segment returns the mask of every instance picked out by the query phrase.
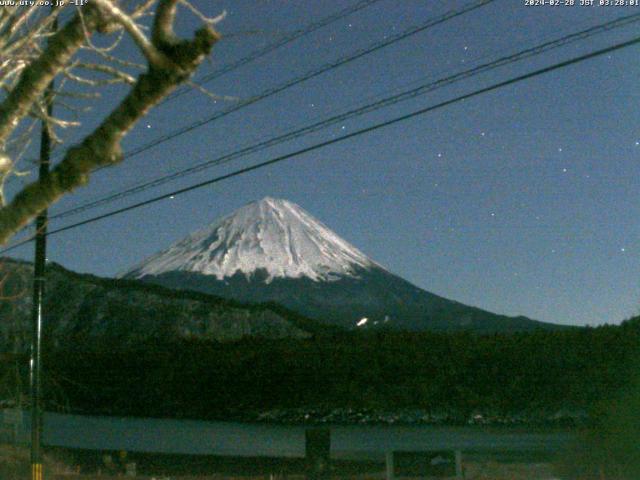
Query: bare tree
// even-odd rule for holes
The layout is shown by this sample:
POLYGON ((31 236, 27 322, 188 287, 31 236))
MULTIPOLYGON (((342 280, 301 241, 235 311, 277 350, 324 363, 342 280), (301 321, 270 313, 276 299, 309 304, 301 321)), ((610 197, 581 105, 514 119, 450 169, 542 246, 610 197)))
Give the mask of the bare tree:
MULTIPOLYGON (((43 210, 74 189, 87 183, 92 170, 122 161, 121 141, 142 117, 180 84, 187 81, 210 52, 219 35, 213 27, 223 17, 207 18, 185 0, 145 0, 133 5, 125 0, 94 0, 74 11, 67 7, 51 11, 41 6, 0 6, 0 88, 6 93, 0 104, 0 245, 4 244, 43 210), (73 82, 95 88, 112 83, 129 84, 128 91, 94 130, 80 142, 66 149, 62 158, 53 168, 49 176, 25 186, 10 201, 5 202, 3 192, 6 179, 21 174, 18 163, 26 148, 34 126, 38 121, 44 121, 54 141, 60 141, 56 135, 57 130, 77 125, 77 121, 53 117, 47 114, 45 93, 53 78, 61 79, 58 83, 73 82), (174 32, 173 26, 179 3, 197 15, 202 24, 191 39, 179 38, 174 32), (145 60, 142 65, 112 53, 119 42, 124 37, 132 39, 145 60), (93 42, 96 34, 115 37, 114 45, 99 48, 93 42), (78 55, 83 49, 97 57, 96 61, 86 62, 87 55, 78 55), (61 27, 52 33, 51 24, 57 16, 60 20, 61 27), (62 21, 63 13, 71 13, 70 18, 62 21)), ((53 93, 55 100, 63 105, 64 95, 75 95, 58 86, 53 93)), ((74 94, 78 96, 93 96, 95 92, 74 94)))
POLYGON ((5 402, 11 399, 15 402, 12 406, 18 406, 22 404, 23 396, 23 387, 21 371, 21 366, 25 364, 23 356, 25 341, 27 334, 20 321, 21 317, 19 311, 23 305, 21 303, 27 296, 27 285, 26 278, 20 274, 16 265, 3 263, 0 266, 0 316, 11 320, 10 325, 3 322, 0 326, 0 368, 3 372, 0 376, 0 402, 5 402))

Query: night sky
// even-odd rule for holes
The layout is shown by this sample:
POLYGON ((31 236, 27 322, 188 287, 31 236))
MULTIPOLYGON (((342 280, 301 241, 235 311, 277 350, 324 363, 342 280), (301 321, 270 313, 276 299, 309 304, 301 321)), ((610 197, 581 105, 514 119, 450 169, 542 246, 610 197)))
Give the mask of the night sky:
MULTIPOLYGON (((640 46, 634 46, 495 91, 356 138, 208 187, 50 237, 48 259, 76 271, 112 276, 178 239, 245 204, 268 195, 294 201, 389 270, 433 293, 495 312, 566 324, 617 323, 640 312, 640 203, 638 196, 640 184, 640 46)), ((525 0, 497 0, 489 5, 446 22, 303 83, 95 174, 89 186, 60 201, 51 211, 60 212, 146 180, 190 166, 389 95, 590 26, 640 12, 637 6, 525 6, 525 0)), ((208 91, 225 98, 216 101, 194 90, 155 109, 125 140, 125 152, 295 77, 471 1, 382 0, 206 84, 208 91)), ((55 228, 281 155, 569 58, 633 38, 640 33, 639 22, 458 83, 148 191, 52 224, 55 228)), ((352 1, 204 0, 193 3, 209 16, 228 11, 218 30, 227 35, 215 48, 212 61, 203 65, 196 79, 276 41, 284 35, 356 3, 352 1)), ((71 143, 96 124, 118 88, 105 92, 81 128, 64 134, 71 143)), ((200 21, 182 8, 179 32, 190 32, 200 21)), ((30 258, 34 246, 30 244, 11 253, 19 258, 30 258)))

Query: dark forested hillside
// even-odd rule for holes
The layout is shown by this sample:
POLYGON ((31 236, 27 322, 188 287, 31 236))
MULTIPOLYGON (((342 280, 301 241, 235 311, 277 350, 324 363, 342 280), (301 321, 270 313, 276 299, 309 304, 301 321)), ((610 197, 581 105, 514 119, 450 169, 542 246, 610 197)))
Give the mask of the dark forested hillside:
MULTIPOLYGON (((136 281, 100 278, 92 275, 74 273, 55 264, 49 264, 47 270, 44 311, 44 343, 63 348, 73 345, 103 344, 133 347, 141 342, 160 341, 166 342, 180 339, 193 338, 224 341, 240 339, 244 336, 261 336, 271 338, 308 336, 314 332, 330 329, 275 304, 247 305, 209 295, 185 291, 177 291, 136 281)), ((5 278, 0 295, 0 352, 13 351, 17 342, 17 350, 27 351, 30 328, 32 264, 8 259, 0 259, 0 278, 5 278)))
MULTIPOLYGON (((48 270, 45 328, 44 378, 48 408, 80 412, 150 416, 290 420, 330 418, 347 421, 382 418, 373 414, 335 416, 335 412, 382 412, 419 411, 418 417, 431 421, 464 422, 479 415, 481 419, 527 422, 586 412, 628 384, 640 354, 640 319, 635 319, 616 326, 492 334, 413 332, 382 330, 347 331, 321 325, 273 304, 249 306, 203 294, 172 290, 135 281, 102 279, 73 273, 52 264, 48 270)), ((14 366, 22 368, 22 385, 27 385, 26 337, 28 332, 30 264, 3 260, 3 271, 12 273, 2 289, 6 298, 0 301, 0 401, 16 393, 14 366), (15 347, 12 338, 17 331, 20 349, 15 347)))
POLYGON ((52 398, 64 399, 73 410, 117 414, 204 418, 243 418, 276 409, 300 409, 316 413, 339 409, 380 410, 420 409, 451 421, 465 421, 476 413, 517 421, 531 421, 550 418, 560 412, 587 411, 601 400, 609 398, 629 382, 640 348, 640 321, 632 320, 620 325, 564 331, 479 336, 470 334, 450 334, 381 332, 316 335, 311 338, 271 340, 250 338, 231 343, 201 342, 146 343, 133 349, 114 351, 110 348, 87 350, 80 347, 47 353, 52 398))

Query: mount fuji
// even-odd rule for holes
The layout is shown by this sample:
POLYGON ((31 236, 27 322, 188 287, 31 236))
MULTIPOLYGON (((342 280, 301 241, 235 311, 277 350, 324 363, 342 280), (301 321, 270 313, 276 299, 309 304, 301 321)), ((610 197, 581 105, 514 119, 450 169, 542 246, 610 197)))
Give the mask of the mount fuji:
POLYGON ((123 276, 176 289, 193 290, 250 303, 275 302, 316 320, 349 328, 387 328, 417 331, 424 330, 467 330, 483 333, 554 328, 558 326, 521 317, 502 316, 441 297, 426 291, 391 273, 344 240, 296 204, 286 200, 267 197, 243 207, 179 241, 127 271, 123 276))

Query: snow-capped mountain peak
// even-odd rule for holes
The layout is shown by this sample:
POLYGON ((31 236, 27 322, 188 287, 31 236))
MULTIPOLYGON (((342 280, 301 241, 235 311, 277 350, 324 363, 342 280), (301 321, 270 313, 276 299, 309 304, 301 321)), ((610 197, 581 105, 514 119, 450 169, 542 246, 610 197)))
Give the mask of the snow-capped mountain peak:
POLYGON ((345 276, 354 276, 359 268, 369 268, 377 265, 359 250, 344 240, 296 204, 286 200, 268 197, 246 205, 206 227, 190 235, 144 261, 124 275, 128 277, 140 278, 149 275, 155 276, 172 271, 182 271, 214 276, 219 280, 230 277, 239 272, 249 276, 259 270, 267 271, 267 283, 276 278, 295 278, 306 277, 315 281, 336 279, 345 276))

